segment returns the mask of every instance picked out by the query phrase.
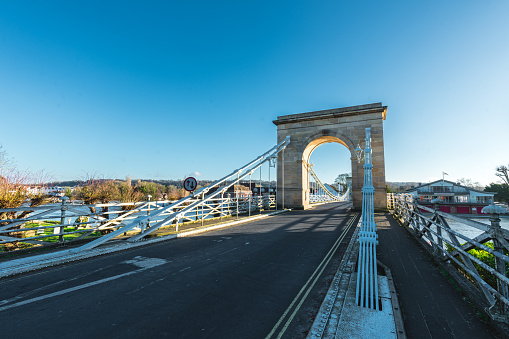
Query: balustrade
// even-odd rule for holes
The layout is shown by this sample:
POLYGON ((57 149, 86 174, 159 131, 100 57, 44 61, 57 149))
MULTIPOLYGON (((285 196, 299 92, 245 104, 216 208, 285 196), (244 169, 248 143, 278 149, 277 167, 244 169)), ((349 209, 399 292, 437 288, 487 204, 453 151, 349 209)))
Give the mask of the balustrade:
POLYGON ((509 282, 507 273, 509 269, 509 231, 500 227, 500 220, 499 215, 508 211, 498 206, 492 205, 483 208, 483 213, 490 214, 490 225, 440 211, 440 199, 433 199, 434 209, 419 205, 417 201, 404 195, 391 198, 395 216, 401 221, 403 225, 410 228, 421 241, 437 258, 454 266, 475 286, 481 291, 485 301, 489 306, 489 313, 492 318, 498 321, 509 322, 509 294, 508 290, 509 282), (481 234, 472 239, 452 229, 447 220, 452 220, 466 227, 471 227, 481 231, 481 234), (480 257, 472 254, 473 249, 492 256, 494 265, 490 265, 488 260, 484 260, 480 257))

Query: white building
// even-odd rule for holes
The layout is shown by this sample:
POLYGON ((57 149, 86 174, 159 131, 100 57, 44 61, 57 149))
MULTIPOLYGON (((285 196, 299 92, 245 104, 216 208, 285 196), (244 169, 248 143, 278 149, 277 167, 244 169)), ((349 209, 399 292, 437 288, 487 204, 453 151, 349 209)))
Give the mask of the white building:
POLYGON ((28 187, 27 190, 30 194, 41 194, 53 196, 63 196, 65 191, 65 187, 56 186, 52 186, 54 187, 28 187))
POLYGON ((441 199, 440 210, 448 213, 471 214, 481 214, 482 208, 494 202, 494 197, 495 193, 479 191, 469 187, 464 186, 445 180, 439 180, 410 189, 404 192, 413 195, 418 201, 422 205, 433 208, 434 204, 430 201, 436 198, 441 199))

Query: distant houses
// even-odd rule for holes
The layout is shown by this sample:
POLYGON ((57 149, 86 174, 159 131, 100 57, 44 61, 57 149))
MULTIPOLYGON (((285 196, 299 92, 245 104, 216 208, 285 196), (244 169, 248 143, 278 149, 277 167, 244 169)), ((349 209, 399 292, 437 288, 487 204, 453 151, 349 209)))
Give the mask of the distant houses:
POLYGON ((39 195, 39 194, 53 196, 64 196, 65 192, 65 187, 58 186, 48 187, 29 186, 26 191, 30 194, 39 195))
POLYGON ((494 202, 494 195, 497 193, 479 191, 470 187, 463 186, 446 180, 438 180, 433 182, 415 187, 407 190, 405 192, 413 195, 418 201, 422 205, 433 208, 435 204, 430 201, 437 198, 440 199, 440 210, 447 213, 470 214, 482 214, 482 208, 494 202))
MULTIPOLYGON (((227 189, 224 193, 225 198, 228 194, 232 198, 237 197, 242 198, 246 198, 252 196, 264 196, 268 194, 272 195, 276 194, 276 190, 275 183, 270 183, 264 182, 262 186, 258 183, 252 182, 242 182, 237 185, 233 185, 227 189)), ((213 187, 210 192, 214 192, 218 190, 222 189, 222 187, 213 187)))

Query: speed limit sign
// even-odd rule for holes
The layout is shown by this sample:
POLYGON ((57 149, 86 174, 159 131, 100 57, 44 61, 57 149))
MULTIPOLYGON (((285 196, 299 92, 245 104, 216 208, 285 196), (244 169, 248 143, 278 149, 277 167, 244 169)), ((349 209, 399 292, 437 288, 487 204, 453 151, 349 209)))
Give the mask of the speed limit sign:
POLYGON ((185 179, 183 185, 185 190, 191 192, 195 190, 197 186, 197 180, 193 177, 189 177, 185 179))

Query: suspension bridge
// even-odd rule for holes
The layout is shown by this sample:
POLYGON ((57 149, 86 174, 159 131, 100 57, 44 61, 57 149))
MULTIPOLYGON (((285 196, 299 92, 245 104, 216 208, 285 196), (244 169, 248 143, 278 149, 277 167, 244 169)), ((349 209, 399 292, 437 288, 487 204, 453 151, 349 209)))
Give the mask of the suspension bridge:
POLYGON ((381 338, 426 337, 498 337, 508 318, 508 280, 506 271, 509 234, 496 222, 503 211, 491 206, 489 226, 427 208, 404 196, 386 196, 383 139, 383 126, 388 108, 378 103, 330 110, 281 116, 273 122, 278 127, 278 142, 270 149, 216 181, 177 201, 161 200, 102 204, 75 205, 63 198, 59 204, 1 210, 0 246, 26 246, 26 249, 1 253, 0 272, 0 318, 3 337, 46 336, 50 337, 91 336, 125 337, 298 338, 377 337, 381 338), (344 193, 321 182, 309 160, 314 149, 327 141, 345 145, 351 151, 352 179, 344 193), (242 195, 237 191, 242 183, 252 188, 252 182, 262 178, 262 173, 276 172, 276 182, 268 181, 265 193, 242 195), (464 295, 457 293, 424 252, 428 250, 446 271, 455 272, 464 295), (447 222, 448 217, 483 231, 473 239, 457 233, 447 222), (496 265, 492 268, 469 253, 469 249, 482 249, 495 256, 496 265), (465 293, 491 320, 492 326, 480 320, 463 300, 465 293))

